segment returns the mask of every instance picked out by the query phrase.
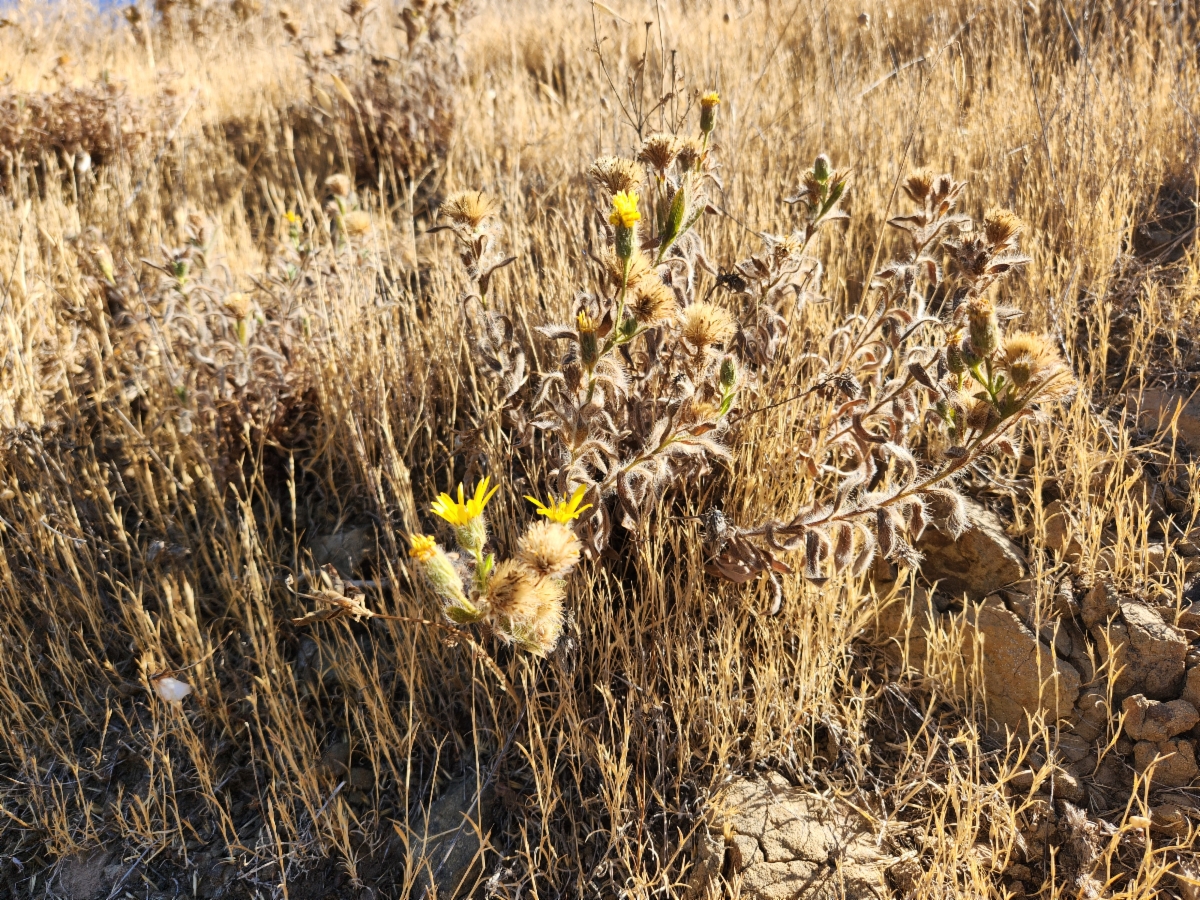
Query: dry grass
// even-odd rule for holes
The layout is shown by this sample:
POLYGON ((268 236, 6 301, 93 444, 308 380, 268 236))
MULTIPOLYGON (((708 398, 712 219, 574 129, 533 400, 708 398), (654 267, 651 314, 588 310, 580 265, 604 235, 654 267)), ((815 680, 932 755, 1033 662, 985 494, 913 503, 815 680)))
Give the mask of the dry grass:
MULTIPOLYGON (((348 106, 322 68, 304 63, 275 9, 168 31, 91 26, 81 10, 24 8, 0 34, 0 72, 17 92, 90 91, 105 71, 143 111, 135 142, 89 105, 110 141, 87 170, 54 134, 24 146, 0 179, 0 324, 8 338, 0 373, 0 797, 0 897, 59 896, 58 861, 101 847, 133 874, 120 887, 134 897, 183 896, 232 872, 228 896, 318 897, 340 885, 403 897, 419 877, 405 831, 442 784, 463 774, 491 785, 499 798, 482 870, 495 896, 670 896, 687 878, 690 842, 725 778, 766 766, 867 810, 888 853, 916 850, 923 870, 915 896, 1003 896, 1002 862, 1046 814, 1045 802, 1007 784, 1027 753, 1048 753, 1056 730, 1043 727, 1024 748, 985 735, 978 681, 959 667, 951 635, 923 676, 899 669, 873 634, 880 601, 864 582, 841 575, 818 587, 788 575, 778 616, 767 583, 735 586, 708 579, 696 520, 713 500, 746 525, 798 507, 810 489, 792 439, 814 415, 815 402, 781 404, 741 424, 732 462, 657 508, 644 542, 618 541, 613 557, 582 564, 569 589, 567 635, 555 656, 543 661, 490 642, 446 644, 443 630, 411 621, 290 623, 314 606, 301 589, 328 555, 329 535, 366 545, 356 571, 371 609, 416 620, 432 618, 438 601, 409 575, 404 535, 435 528, 427 504, 439 489, 486 472, 504 486, 492 505, 497 544, 511 549, 530 516, 519 497, 547 486, 546 455, 516 445, 477 361, 451 237, 420 234, 432 223, 421 198, 479 186, 502 200, 504 239, 520 258, 495 276, 494 292, 539 374, 553 352, 534 327, 567 317, 595 224, 596 196, 583 175, 594 157, 637 145, 593 49, 593 19, 612 80, 623 87, 649 42, 648 83, 659 84, 663 49, 688 89, 720 88, 724 190, 704 226, 710 257, 725 266, 760 249, 755 231, 784 232, 793 213, 783 203, 819 151, 854 170, 849 224, 821 240, 828 302, 811 305, 788 340, 819 343, 859 301, 872 264, 895 246, 883 218, 898 211, 897 181, 918 164, 968 178, 968 214, 1004 204, 1026 220, 1030 266, 1005 289, 1029 326, 1059 335, 1082 389, 1056 420, 1030 436, 1027 458, 981 469, 973 489, 1006 507, 1027 538, 1038 584, 1063 565, 1043 544, 1044 505, 1060 497, 1078 521, 1085 570, 1108 559, 1123 587, 1182 595, 1183 584, 1143 564, 1168 504, 1170 542, 1193 526, 1198 471, 1162 436, 1138 434, 1124 398, 1157 381, 1196 387, 1198 91, 1194 12, 1188 4, 863 2, 862 9, 806 2, 619 4, 506 3, 490 0, 464 25, 456 127, 440 138, 446 161, 381 153, 363 125, 364 94, 348 106), (371 229, 346 241, 327 213, 326 175, 352 170, 371 229), (161 702, 152 685, 165 672, 195 688, 181 706, 161 702)), ((1198 866, 1192 837, 1143 830, 1144 795, 1103 814, 1115 832, 1030 862, 1043 898, 1078 897, 1077 869, 1091 867, 1111 897, 1184 895, 1175 866, 1198 866)), ((354 32, 350 15, 298 6, 291 17, 317 45, 354 32)), ((793 360, 763 373, 764 395, 790 396, 800 369, 793 360)), ((435 97, 456 75, 438 70, 428 89, 435 97)))

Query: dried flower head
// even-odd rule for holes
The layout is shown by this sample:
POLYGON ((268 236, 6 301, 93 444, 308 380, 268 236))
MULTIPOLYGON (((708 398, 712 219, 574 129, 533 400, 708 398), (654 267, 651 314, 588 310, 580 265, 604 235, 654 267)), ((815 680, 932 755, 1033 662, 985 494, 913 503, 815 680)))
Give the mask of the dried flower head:
POLYGON ((1009 210, 997 207, 989 210, 984 216, 984 231, 987 242, 995 249, 1007 248, 1025 227, 1021 219, 1009 210))
POLYGON ((657 278, 643 278, 636 283, 632 300, 629 309, 640 325, 650 327, 672 318, 678 310, 675 292, 657 278))
POLYGON ((674 162, 681 147, 681 141, 673 135, 665 133, 657 133, 647 138, 638 156, 638 160, 657 170, 660 174, 666 172, 674 162))
MULTIPOLYGON (((1062 380, 1067 394, 1074 383, 1059 351, 1046 336, 1025 332, 1015 332, 1005 337, 999 362, 1017 388, 1038 387, 1062 380)), ((1057 391, 1055 396, 1062 396, 1057 391)))
POLYGON ((347 213, 343 216, 342 221, 345 231, 350 237, 361 237, 367 234, 370 230, 372 222, 370 214, 361 210, 356 210, 347 213))
POLYGON ((491 611, 496 615, 512 619, 523 619, 535 617, 538 610, 539 600, 537 587, 539 579, 536 573, 531 570, 521 561, 514 559, 509 559, 498 563, 488 582, 487 594, 486 598, 491 611))
POLYGON ((639 249, 633 249, 627 262, 612 249, 608 249, 599 257, 609 284, 617 288, 621 286, 623 278, 626 285, 631 288, 651 274, 653 270, 649 259, 639 249))
POLYGON ((343 198, 349 197, 352 192, 352 183, 349 177, 343 174, 335 174, 326 179, 325 184, 335 196, 343 198))
POLYGON ((498 211, 499 203, 480 190, 456 192, 441 205, 438 213, 457 224, 476 228, 486 219, 492 216, 498 211))
POLYGON ((246 319, 252 308, 252 302, 249 296, 243 292, 234 292, 225 296, 221 301, 224 309, 233 317, 239 319, 246 319))
POLYGON ((630 229, 640 220, 641 216, 638 208, 639 194, 635 191, 620 191, 613 196, 612 200, 613 206, 609 221, 612 225, 630 229))
POLYGON ((676 161, 679 169, 684 172, 695 170, 704 153, 704 148, 700 141, 694 138, 690 138, 681 142, 676 161))
POLYGON ((902 186, 908 197, 918 204, 922 204, 931 191, 935 178, 935 174, 930 168, 918 168, 909 174, 902 186))
POLYGON ((539 521, 532 524, 518 542, 517 559, 542 578, 558 578, 563 576, 579 562, 582 545, 570 528, 556 521, 539 521))
POLYGON ((686 307, 681 314, 681 335, 694 349, 699 350, 714 344, 724 343, 732 337, 736 328, 732 315, 724 308, 708 302, 699 302, 686 307))
POLYGON ((606 156, 596 160, 590 168, 589 173, 592 179, 611 194, 627 192, 640 185, 644 174, 642 168, 636 161, 614 156, 606 156))

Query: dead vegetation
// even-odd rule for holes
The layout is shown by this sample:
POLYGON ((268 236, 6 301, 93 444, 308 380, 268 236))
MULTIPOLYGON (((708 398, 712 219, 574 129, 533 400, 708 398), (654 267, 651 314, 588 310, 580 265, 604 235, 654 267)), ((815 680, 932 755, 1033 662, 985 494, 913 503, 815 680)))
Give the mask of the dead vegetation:
POLYGON ((9 338, 0 372, 0 879, 11 897, 417 897, 462 878, 481 896, 769 896, 771 865, 791 866, 811 894, 868 881, 899 896, 1192 897, 1200 880, 1190 684, 1199 664, 1195 577, 1199 425, 1186 401, 1195 384, 1197 72, 1194 12, 1180 5, 865 3, 861 10, 801 4, 458 4, 414 1, 391 5, 164 4, 100 26, 78 9, 18 8, 0 33, 0 322, 9 338), (883 501, 950 467, 959 491, 998 514, 993 542, 1020 571, 978 596, 921 583, 921 519, 947 517, 914 501, 896 519, 883 501), (764 786, 834 825, 775 860, 730 798, 760 796, 764 786), (1042 420, 999 434, 1004 397, 988 358, 1012 386, 1043 363, 1078 384, 1042 420), (863 334, 882 348, 866 376, 811 392, 863 334), (866 523, 845 531, 818 521, 849 472, 870 487, 842 498, 866 523), (429 508, 439 490, 497 484, 480 541, 464 494, 429 508), (539 521, 525 494, 578 530, 583 546, 539 521), (679 433, 699 449, 676 459, 641 451, 679 433), (918 300, 938 341, 896 329, 918 300), (987 649, 1036 661, 997 677, 987 649), (889 541, 889 566, 854 552, 889 541), (1004 438, 1003 453, 983 456, 970 442, 1004 438), (943 213, 966 220, 923 233, 943 213))

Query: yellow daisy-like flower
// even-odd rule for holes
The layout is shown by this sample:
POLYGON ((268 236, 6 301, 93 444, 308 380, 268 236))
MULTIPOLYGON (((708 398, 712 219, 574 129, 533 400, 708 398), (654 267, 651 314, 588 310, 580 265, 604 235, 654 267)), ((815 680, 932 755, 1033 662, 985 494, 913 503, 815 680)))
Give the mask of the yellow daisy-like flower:
POLYGON ((720 104, 720 97, 718 92, 714 90, 706 93, 700 98, 701 108, 710 109, 720 104))
POLYGON ((301 222, 301 217, 295 212, 289 209, 284 216, 286 222, 293 227, 298 227, 301 222))
POLYGON ((641 217, 637 207, 640 195, 635 191, 620 191, 613 196, 613 208, 610 218, 610 224, 623 227, 627 229, 632 228, 641 217))
POLYGON ((409 553, 410 557, 421 562, 426 562, 433 558, 437 553, 437 545, 436 541, 433 537, 421 534, 415 534, 410 537, 410 549, 409 553))
POLYGON ((459 527, 468 525, 482 514, 485 506, 498 489, 498 485, 488 491, 489 476, 485 476, 477 485, 473 496, 467 500, 464 496, 464 487, 460 482, 457 502, 446 493, 442 492, 432 505, 431 511, 453 525, 459 527))
POLYGON ((579 332, 594 332, 597 330, 599 323, 585 311, 581 310, 576 317, 576 321, 579 332))
POLYGON ((566 524, 577 518, 586 510, 592 508, 591 504, 580 505, 587 490, 586 485, 579 485, 568 499, 565 495, 561 500, 557 500, 551 495, 548 503, 544 504, 533 496, 526 496, 526 499, 537 507, 537 513, 546 517, 551 521, 562 524, 566 524))

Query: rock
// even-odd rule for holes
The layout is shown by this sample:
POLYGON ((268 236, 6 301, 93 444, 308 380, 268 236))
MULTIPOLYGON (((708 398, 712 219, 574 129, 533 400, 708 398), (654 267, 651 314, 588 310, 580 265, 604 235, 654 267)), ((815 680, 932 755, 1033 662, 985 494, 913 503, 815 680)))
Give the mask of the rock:
POLYGON ((1158 757, 1151 779, 1155 787, 1184 787, 1190 784, 1200 772, 1196 762, 1192 743, 1184 740, 1169 740, 1157 744, 1146 741, 1138 742, 1134 747, 1134 769, 1143 774, 1158 757))
POLYGON ((1194 667, 1186 671, 1185 684, 1180 698, 1200 709, 1200 667, 1194 667))
POLYGON ((976 600, 1020 579, 1025 574, 1027 563, 1023 551, 1006 533, 998 516, 975 501, 966 499, 969 528, 956 540, 934 528, 928 528, 916 547, 925 557, 921 565, 921 574, 929 582, 937 581, 941 589, 956 593, 965 593, 976 600))
POLYGON ((1050 782, 1043 786, 1052 790, 1054 798, 1068 801, 1072 803, 1079 803, 1085 801, 1087 796, 1085 788, 1078 778, 1065 771, 1058 771, 1050 782))
POLYGON ((1072 563, 1078 560, 1082 554, 1082 547, 1076 536, 1077 529, 1066 512, 1061 501, 1055 500, 1044 509, 1045 522, 1044 543, 1047 548, 1060 555, 1065 561, 1072 563))
POLYGON ((1085 758, 1093 749, 1092 742, 1077 733, 1064 732, 1059 735, 1058 749, 1063 758, 1070 762, 1077 762, 1085 758))
POLYGON ((915 894, 925 873, 918 856, 915 852, 910 851, 887 868, 887 875, 889 879, 902 896, 910 896, 915 894))
POLYGON ((983 672, 989 718, 1019 733, 1026 729, 1027 716, 1039 711, 1045 712, 1047 723, 1067 717, 1078 699, 1080 688, 1080 675, 1071 664, 1057 657, 1052 649, 1041 642, 1020 620, 999 601, 990 599, 978 609, 974 623, 975 631, 982 639, 982 656, 978 661, 983 672))
POLYGON ((314 563, 320 568, 331 563, 340 575, 348 578, 372 551, 374 544, 370 530, 361 529, 348 529, 328 535, 314 537, 309 543, 314 563))
POLYGON ((1124 727, 1127 734, 1136 741, 1150 741, 1156 743, 1167 740, 1189 730, 1200 721, 1200 717, 1194 705, 1184 700, 1176 700, 1164 703, 1147 699, 1144 695, 1138 694, 1126 698, 1123 704, 1123 710, 1125 714, 1124 727))
POLYGON ((409 839, 413 847, 413 859, 417 860, 418 872, 412 897, 433 896, 445 900, 468 896, 474 888, 481 866, 478 857, 481 846, 480 837, 491 828, 493 795, 489 790, 476 803, 477 785, 475 777, 466 777, 450 783, 429 809, 423 821, 419 821, 411 830, 409 839), (436 886, 436 896, 430 889, 436 886))
POLYGON ((1090 629, 1097 625, 1106 624, 1119 610, 1119 597, 1109 581, 1103 580, 1095 584, 1085 593, 1081 609, 1081 615, 1085 625, 1090 629))
POLYGON ((683 893, 684 900, 697 900, 706 896, 706 889, 720 878, 725 859, 726 847, 725 842, 719 834, 715 834, 706 825, 702 824, 693 838, 692 865, 688 875, 687 887, 683 893))
POLYGON ((727 828, 733 830, 730 846, 734 874, 741 876, 741 896, 750 900, 791 900, 796 897, 834 895, 852 900, 887 896, 883 860, 868 826, 852 809, 792 786, 778 773, 769 773, 763 780, 735 780, 719 802, 726 811, 727 828))
POLYGON ((1188 832, 1189 821, 1188 817, 1178 805, 1171 803, 1163 803, 1151 808, 1151 821, 1153 830, 1163 833, 1177 835, 1184 835, 1188 832))
POLYGON ((1171 428, 1178 444, 1194 452, 1200 451, 1200 398, 1173 391, 1157 388, 1146 388, 1139 397, 1130 395, 1126 404, 1136 416, 1139 427, 1156 431, 1171 428))
POLYGON ((1121 700, 1135 693, 1142 693, 1152 699, 1170 699, 1178 696, 1185 678, 1185 659, 1188 648, 1186 640, 1179 630, 1165 623, 1159 613, 1139 601, 1121 601, 1120 616, 1106 628, 1100 624, 1092 625, 1092 634, 1103 661, 1107 662, 1110 653, 1114 656, 1110 670, 1119 672, 1113 684, 1113 697, 1121 700))

